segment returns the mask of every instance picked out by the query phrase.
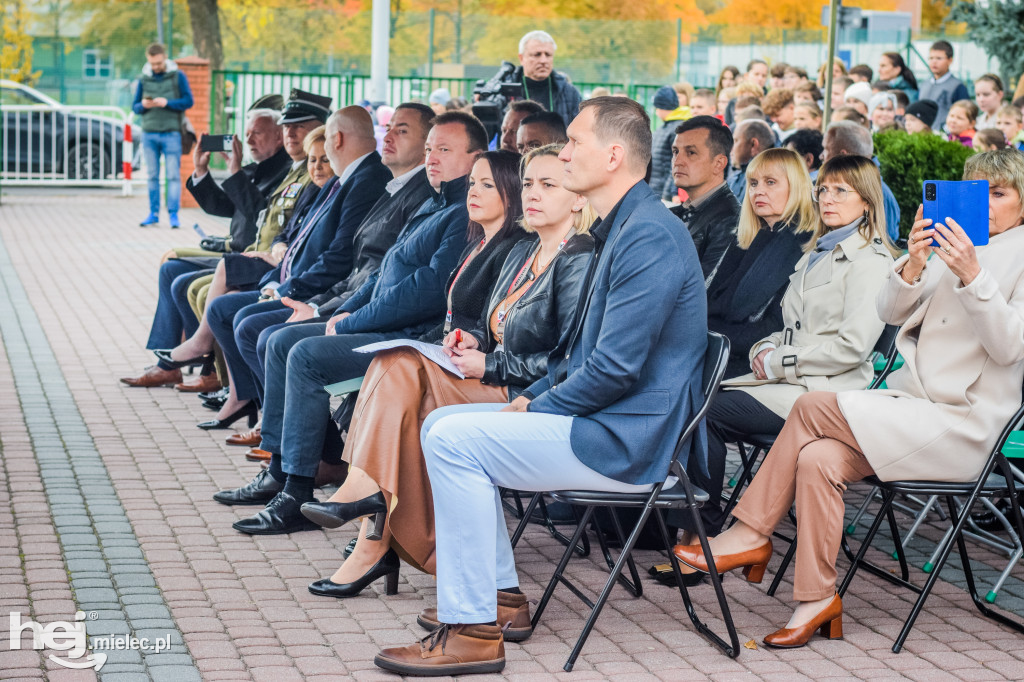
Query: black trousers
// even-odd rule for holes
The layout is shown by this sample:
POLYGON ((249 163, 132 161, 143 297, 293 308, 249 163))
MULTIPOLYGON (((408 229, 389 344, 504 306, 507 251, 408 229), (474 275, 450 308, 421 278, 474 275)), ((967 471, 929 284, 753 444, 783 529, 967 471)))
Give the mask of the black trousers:
MULTIPOLYGON (((697 466, 691 464, 687 472, 694 484, 709 493, 711 500, 701 508, 702 520, 708 535, 717 535, 726 519, 722 513, 721 497, 724 483, 727 448, 726 443, 735 441, 737 435, 777 435, 785 424, 784 420, 747 393, 736 390, 726 390, 718 393, 709 409, 707 419, 708 457, 708 477, 698 470, 697 466)), ((680 527, 689 530, 694 530, 690 513, 672 513, 668 518, 680 527)))

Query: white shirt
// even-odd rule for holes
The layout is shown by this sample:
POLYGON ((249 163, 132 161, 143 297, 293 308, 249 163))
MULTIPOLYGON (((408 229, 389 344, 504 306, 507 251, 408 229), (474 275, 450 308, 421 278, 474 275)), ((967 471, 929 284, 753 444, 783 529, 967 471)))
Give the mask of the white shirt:
POLYGON ((359 157, 351 162, 345 169, 339 178, 338 182, 340 187, 344 185, 347 180, 351 177, 359 166, 370 154, 375 152, 370 152, 359 157))
POLYGON ((425 167, 425 163, 420 165, 398 177, 393 179, 387 183, 385 188, 389 195, 393 196, 398 192, 411 180, 413 176, 425 167))

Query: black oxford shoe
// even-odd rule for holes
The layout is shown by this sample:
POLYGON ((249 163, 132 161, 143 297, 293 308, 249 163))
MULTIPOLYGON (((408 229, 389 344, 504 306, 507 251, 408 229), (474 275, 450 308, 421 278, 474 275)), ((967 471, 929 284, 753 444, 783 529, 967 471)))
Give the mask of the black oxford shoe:
POLYGON ((284 483, 278 481, 271 476, 268 469, 264 469, 248 484, 239 488, 222 490, 212 496, 214 500, 225 505, 246 505, 265 504, 272 500, 284 487, 284 483))
POLYGON ((304 517, 300 511, 301 502, 288 493, 281 492, 261 511, 252 517, 235 522, 232 527, 241 532, 252 535, 270 535, 287 534, 300 531, 318 529, 319 527, 304 517))

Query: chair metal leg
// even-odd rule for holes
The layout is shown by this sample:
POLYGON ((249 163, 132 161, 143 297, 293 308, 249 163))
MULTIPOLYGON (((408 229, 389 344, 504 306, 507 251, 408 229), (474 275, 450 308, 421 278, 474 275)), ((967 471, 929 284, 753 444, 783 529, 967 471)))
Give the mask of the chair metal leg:
MULTIPOLYGON (((633 596, 640 597, 643 593, 643 586, 633 558, 631 554, 627 558, 627 566, 630 572, 631 580, 620 574, 618 580, 633 596)), ((595 519, 594 523, 597 531, 597 535, 607 566, 611 570, 615 564, 600 528, 595 519)), ((614 528, 620 547, 625 547, 625 539, 621 524, 615 508, 609 506, 608 510, 612 519, 614 528)))
POLYGON ((847 526, 845 532, 849 535, 854 534, 856 527, 865 513, 870 504, 878 493, 878 486, 873 486, 858 509, 851 521, 847 526))
POLYGON ((781 563, 777 570, 774 578, 767 592, 768 596, 774 596, 782 581, 787 570, 795 555, 797 544, 797 539, 793 538, 787 551, 783 558, 781 563))
POLYGON ((511 545, 514 550, 525 531, 533 511, 541 500, 543 493, 537 491, 533 496, 521 515, 520 515, 518 524, 511 538, 511 545))
POLYGON ((872 542, 884 519, 889 506, 896 494, 892 492, 884 492, 882 506, 879 512, 875 517, 847 573, 837 591, 840 597, 844 596, 852 580, 858 569, 862 564, 866 564, 864 558, 872 542))
POLYGON ((578 523, 570 542, 562 556, 532 618, 532 627, 536 627, 558 583, 563 582, 586 603, 590 604, 589 599, 580 594, 576 588, 563 578, 564 571, 573 553, 573 549, 579 541, 580 537, 585 531, 587 525, 593 513, 594 507, 587 507, 582 515, 580 524, 578 523))
MULTIPOLYGON (((652 504, 649 502, 641 513, 640 518, 633 530, 625 541, 618 559, 612 568, 612 572, 605 584, 597 600, 593 603, 592 610, 576 643, 570 655, 563 668, 567 673, 571 671, 597 620, 613 588, 618 581, 625 564, 632 559, 631 552, 652 510, 652 504)), ((593 507, 588 507, 587 512, 593 511, 593 507)))

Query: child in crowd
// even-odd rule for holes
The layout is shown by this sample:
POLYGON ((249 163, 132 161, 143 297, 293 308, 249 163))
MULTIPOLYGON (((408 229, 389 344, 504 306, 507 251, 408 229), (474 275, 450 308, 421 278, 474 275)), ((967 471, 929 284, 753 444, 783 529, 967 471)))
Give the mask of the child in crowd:
POLYGON ((848 88, 854 84, 851 78, 845 77, 835 79, 833 83, 833 87, 831 99, 831 107, 833 111, 842 107, 845 105, 845 93, 848 88))
POLYGON ((822 113, 816 103, 806 103, 796 104, 794 115, 794 125, 797 130, 809 129, 814 130, 820 130, 822 122, 822 113))
POLYGON ((796 91, 799 86, 809 83, 807 71, 801 67, 793 66, 786 66, 783 79, 783 87, 796 91))
POLYGON ((1013 147, 1021 151, 1024 151, 1024 117, 1021 108, 1012 104, 1005 104, 997 111, 997 127, 1002 133, 1009 146, 1013 147))
POLYGON ((785 79, 786 70, 789 69, 789 65, 783 62, 779 62, 772 65, 769 72, 770 78, 770 86, 772 90, 786 88, 785 79))
POLYGON ((728 87, 721 90, 718 95, 716 101, 718 115, 723 116, 725 115, 729 102, 736 97, 736 87, 728 87))
POLYGON ((895 117, 898 122, 902 123, 906 112, 906 108, 911 104, 910 100, 906 92, 898 89, 894 89, 889 92, 896 98, 895 117))
POLYGON ((694 91, 689 107, 691 116, 699 116, 703 115, 716 116, 716 100, 714 91, 707 88, 702 88, 694 91))
POLYGON ((919 99, 928 99, 934 101, 938 106, 938 115, 932 127, 936 130, 940 130, 953 103, 969 98, 969 94, 965 85, 950 72, 954 53, 952 45, 948 41, 941 40, 933 43, 929 51, 928 62, 932 77, 920 85, 919 99))
POLYGON ((859 64, 850 68, 849 73, 849 77, 855 82, 862 82, 871 83, 873 78, 873 69, 869 66, 865 64, 859 64))
POLYGON ((977 131, 973 139, 973 149, 979 152, 995 151, 1007 147, 1007 142, 1002 132, 997 128, 987 128, 977 131))
POLYGON ((905 110, 904 119, 905 128, 908 133, 926 133, 930 134, 934 132, 933 127, 938 115, 938 106, 933 100, 922 99, 907 106, 905 110))
POLYGON ((814 104, 821 108, 824 104, 822 92, 815 83, 808 81, 797 86, 794 90, 794 101, 797 105, 807 103, 814 104))
POLYGON ((869 112, 869 106, 872 95, 871 85, 864 83, 855 83, 846 89, 844 96, 844 103, 854 108, 864 116, 868 116, 869 112))
POLYGON ((785 88, 778 88, 770 91, 763 99, 762 106, 764 112, 772 122, 772 128, 780 142, 784 142, 789 135, 796 130, 794 123, 794 112, 795 108, 793 92, 785 88))
MULTIPOLYGON (((679 103, 679 107, 685 107, 688 109, 692 100, 695 91, 694 87, 690 83, 683 81, 676 83, 672 86, 677 95, 679 103)), ((691 117, 693 112, 688 112, 687 118, 691 117)))
POLYGON ((975 134, 975 127, 978 111, 977 105, 969 99, 965 99, 952 103, 946 118, 945 124, 949 141, 957 141, 970 148, 975 134))
POLYGON ((896 97, 890 92, 885 91, 874 94, 869 103, 869 117, 871 121, 873 131, 879 131, 888 128, 896 123, 896 97))
POLYGON ((1003 102, 1004 92, 1002 80, 998 75, 988 73, 978 78, 975 82, 975 102, 979 109, 978 119, 976 125, 977 130, 996 127, 996 119, 998 111, 1003 102))

